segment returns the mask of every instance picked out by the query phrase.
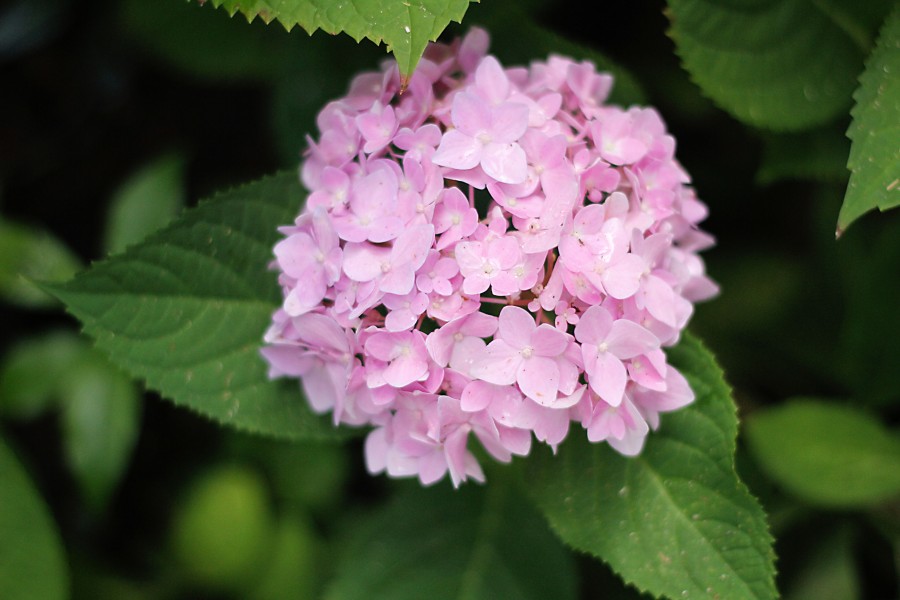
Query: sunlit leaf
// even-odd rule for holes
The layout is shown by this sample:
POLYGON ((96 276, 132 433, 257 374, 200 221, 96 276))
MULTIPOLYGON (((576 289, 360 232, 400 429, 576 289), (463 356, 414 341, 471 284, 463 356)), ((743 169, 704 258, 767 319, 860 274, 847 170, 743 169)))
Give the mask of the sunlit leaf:
POLYGON ((61 542, 46 505, 33 485, 24 469, 5 442, 0 437, 0 534, 0 598, 7 600, 62 600, 68 597, 68 571, 61 542))
POLYGON ((346 33, 358 41, 365 38, 377 44, 384 43, 395 56, 402 75, 408 75, 413 71, 429 41, 434 41, 451 21, 460 22, 471 0, 355 0, 351 2, 336 2, 325 0, 210 0, 215 7, 224 7, 231 15, 241 11, 250 21, 259 16, 266 23, 276 18, 288 31, 298 24, 310 34, 319 29, 331 34, 346 33))
POLYGON ((887 430, 876 420, 861 411, 843 405, 810 399, 799 399, 755 413, 746 425, 747 440, 754 457, 768 475, 798 497, 818 505, 841 507, 865 506, 900 495, 900 435, 887 430))
POLYGON ((213 419, 245 430, 291 438, 330 437, 335 435, 329 426, 311 412, 295 384, 283 386, 268 379, 266 366, 259 354, 262 336, 281 297, 274 275, 268 269, 279 225, 293 221, 304 195, 294 173, 284 173, 218 195, 187 212, 168 227, 111 259, 98 263, 68 283, 49 287, 84 324, 84 329, 115 364, 174 401, 213 419))
POLYGON ((838 234, 861 215, 876 208, 883 211, 900 205, 900 120, 900 30, 900 5, 888 17, 882 30, 876 47, 868 61, 864 72, 860 79, 860 86, 854 96, 856 103, 852 111, 853 121, 847 133, 852 142, 848 163, 851 173, 846 196, 838 218, 838 234))
POLYGON ((736 599, 776 598, 772 547, 763 511, 734 472, 734 458, 737 423, 729 389, 713 357, 695 338, 686 335, 678 346, 668 351, 671 361, 687 378, 697 398, 694 404, 675 413, 663 415, 660 431, 652 433, 640 457, 624 458, 604 444, 589 445, 584 436, 573 431, 555 456, 542 452, 530 464, 530 489, 554 530, 567 544, 604 560, 629 583, 652 594, 676 598, 706 597, 736 599))

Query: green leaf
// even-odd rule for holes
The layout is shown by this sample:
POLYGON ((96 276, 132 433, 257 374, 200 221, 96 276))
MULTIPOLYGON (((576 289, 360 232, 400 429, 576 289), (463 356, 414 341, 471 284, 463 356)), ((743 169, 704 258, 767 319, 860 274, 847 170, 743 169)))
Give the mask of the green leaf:
POLYGON ((787 134, 767 134, 763 136, 763 153, 756 179, 758 183, 766 185, 785 180, 796 179, 844 183, 849 173, 845 167, 849 149, 849 143, 843 132, 833 127, 827 127, 804 132, 787 134))
POLYGON ((267 23, 276 18, 289 31, 297 24, 311 34, 319 29, 331 34, 346 33, 357 41, 366 38, 377 44, 384 42, 389 52, 393 52, 398 63, 401 75, 405 77, 412 73, 429 41, 434 41, 451 21, 460 22, 471 0, 356 0, 352 2, 336 3, 329 0, 226 0, 210 0, 215 7, 223 7, 232 15, 239 11, 251 21, 258 16, 267 23))
POLYGON ((491 0, 472 7, 465 24, 481 25, 488 31, 491 39, 490 53, 496 55, 506 66, 527 65, 536 60, 546 60, 550 54, 561 54, 577 60, 589 60, 597 66, 598 70, 611 73, 615 79, 609 100, 623 105, 640 104, 646 102, 646 96, 634 77, 625 69, 598 51, 572 41, 539 24, 514 1, 491 0))
POLYGON ((604 444, 589 445, 583 433, 573 432, 555 456, 540 453, 530 464, 530 489, 554 530, 567 544, 604 560, 628 582, 651 594, 677 598, 775 598, 773 555, 764 513, 735 473, 734 458, 737 423, 730 391, 715 360, 696 338, 685 334, 680 345, 667 351, 671 362, 687 378, 697 397, 693 405, 663 417, 660 430, 651 434, 641 455, 633 458, 622 457, 604 444))
POLYGON ((32 284, 30 280, 43 281, 62 281, 69 278, 81 268, 80 261, 65 245, 46 232, 13 223, 0 219, 0 298, 22 306, 39 308, 53 306, 57 303, 52 298, 32 284))
POLYGON ((851 113, 853 120, 847 134, 852 143, 848 164, 851 174, 847 192, 838 219, 837 231, 838 235, 863 214, 877 207, 881 211, 900 205, 900 95, 900 6, 896 7, 887 19, 875 48, 860 79, 860 86, 854 95, 856 103, 851 113))
POLYGON ((115 193, 108 214, 104 246, 107 253, 114 253, 125 249, 127 245, 138 242, 149 234, 166 225, 183 208, 185 201, 184 160, 181 156, 173 154, 161 157, 146 165, 131 176, 115 193))
POLYGON ((762 469, 773 479, 796 496, 814 504, 831 507, 861 507, 888 500, 900 494, 900 436, 887 430, 877 421, 864 413, 849 407, 813 399, 794 399, 782 405, 755 413, 746 425, 746 436, 750 450, 762 469))
POLYGON ((138 432, 140 420, 140 395, 131 380, 95 351, 89 349, 67 372, 60 385, 62 440, 66 458, 80 486, 87 504, 99 513, 103 509, 127 466, 138 432))
POLYGON ((276 225, 292 222, 304 197, 295 173, 289 171, 218 195, 185 213, 170 226, 113 258, 96 264, 67 284, 48 286, 84 324, 85 330, 112 362, 173 401, 216 420, 249 431, 297 439, 337 437, 336 433, 310 410, 295 384, 284 386, 268 380, 266 366, 259 354, 262 336, 281 297, 274 274, 267 270, 278 235, 276 225))
POLYGON ((0 436, 0 533, 0 598, 7 600, 62 600, 68 597, 68 571, 61 541, 46 506, 21 465, 11 450, 0 436))
POLYGON ((30 338, 20 342, 8 352, 0 369, 0 416, 26 420, 39 416, 48 409, 57 398, 61 389, 61 382, 83 354, 93 352, 86 342, 74 334, 67 331, 58 331, 39 337, 30 338))
POLYGON ((352 528, 352 534, 338 563, 336 577, 325 596, 328 600, 377 599, 401 600, 427 598, 431 600, 516 598, 521 600, 574 599, 576 595, 573 567, 570 556, 554 537, 542 520, 507 482, 495 476, 485 488, 470 486, 454 491, 447 485, 427 490, 415 487, 352 528))
POLYGON ((858 15, 854 3, 811 0, 744 0, 740 2, 724 2, 720 0, 668 0, 672 26, 670 32, 684 66, 701 89, 720 106, 745 123, 781 131, 797 131, 828 122, 842 113, 849 107, 855 80, 870 45, 867 15, 858 15))

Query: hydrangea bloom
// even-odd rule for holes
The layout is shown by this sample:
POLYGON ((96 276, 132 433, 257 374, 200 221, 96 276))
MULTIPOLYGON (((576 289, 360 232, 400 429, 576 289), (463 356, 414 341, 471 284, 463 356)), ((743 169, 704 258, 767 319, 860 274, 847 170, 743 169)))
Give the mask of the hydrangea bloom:
POLYGON ((301 377, 313 410, 332 411, 335 423, 372 426, 364 447, 369 470, 434 482, 449 474, 454 486, 469 478, 483 481, 483 473, 469 447, 473 437, 499 462, 529 453, 533 438, 556 448, 575 421, 593 443, 604 441, 626 456, 639 453, 649 431, 660 426, 659 413, 685 407, 694 397, 684 378, 668 363, 663 349, 676 343, 692 312, 692 304, 717 292, 697 253, 713 243, 697 226, 707 213, 674 155, 675 143, 654 109, 605 105, 613 80, 590 65, 555 56, 526 68, 505 69, 487 51, 487 34, 477 29, 451 46, 432 44, 403 94, 395 65, 355 78, 348 96, 327 105, 318 117, 319 138, 312 140, 300 176, 311 193, 304 211, 273 250, 285 299, 264 339, 271 376, 301 377))

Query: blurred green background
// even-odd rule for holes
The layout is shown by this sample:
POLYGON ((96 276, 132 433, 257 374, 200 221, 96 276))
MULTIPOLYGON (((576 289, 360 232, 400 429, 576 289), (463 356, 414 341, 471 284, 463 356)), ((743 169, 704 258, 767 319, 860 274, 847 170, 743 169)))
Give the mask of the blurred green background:
MULTIPOLYGON (((364 474, 359 441, 340 445, 284 444, 228 431, 145 392, 92 350, 60 307, 27 280, 63 280, 83 266, 136 242, 203 196, 282 168, 296 168, 319 107, 345 90, 352 74, 388 58, 381 47, 319 33, 312 37, 177 0, 13 0, 0 7, 0 316, 0 434, 44 501, 64 547, 63 562, 73 598, 313 598, 327 582, 345 518, 379 502, 393 484, 364 474)), ((847 120, 795 135, 764 133, 741 124, 706 100, 681 68, 669 37, 663 2, 607 4, 602 24, 583 19, 579 2, 519 4, 535 16, 531 37, 515 48, 516 22, 503 18, 503 2, 472 5, 464 23, 497 25, 495 53, 516 58, 550 48, 561 35, 572 47, 599 51, 630 73, 678 139, 678 154, 711 212, 705 226, 719 241, 705 256, 709 272, 721 284, 722 296, 698 308, 690 328, 718 355, 746 425, 739 440, 738 470, 769 512, 778 555, 779 587, 788 599, 897 598, 898 443, 895 429, 900 413, 900 214, 867 215, 835 242, 835 223, 847 181, 847 120)), ((580 557, 582 597, 638 598, 600 563, 580 557)))

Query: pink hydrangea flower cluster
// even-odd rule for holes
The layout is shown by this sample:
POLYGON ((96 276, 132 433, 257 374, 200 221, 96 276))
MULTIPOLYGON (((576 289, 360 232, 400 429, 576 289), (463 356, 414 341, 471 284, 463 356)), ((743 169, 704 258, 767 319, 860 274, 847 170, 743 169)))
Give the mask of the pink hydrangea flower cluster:
POLYGON ((692 303, 716 293, 697 252, 713 243, 696 225, 707 215, 674 155, 675 143, 655 109, 605 105, 613 80, 590 64, 555 56, 526 68, 504 68, 487 51, 488 35, 477 29, 451 46, 432 44, 403 92, 395 65, 356 77, 347 96, 327 105, 318 117, 319 140, 312 140, 300 176, 310 192, 305 208, 274 249, 284 300, 264 338, 271 376, 301 377, 309 401, 316 412, 332 411, 335 423, 373 426, 364 446, 369 471, 417 477, 426 485, 450 474, 453 484, 485 477, 468 444, 472 435, 499 462, 529 453, 533 438, 556 448, 576 421, 592 442, 605 441, 625 456, 639 454, 649 430, 660 426, 660 413, 683 407, 695 398, 684 377, 668 363, 663 348, 677 341, 692 312, 692 303))

